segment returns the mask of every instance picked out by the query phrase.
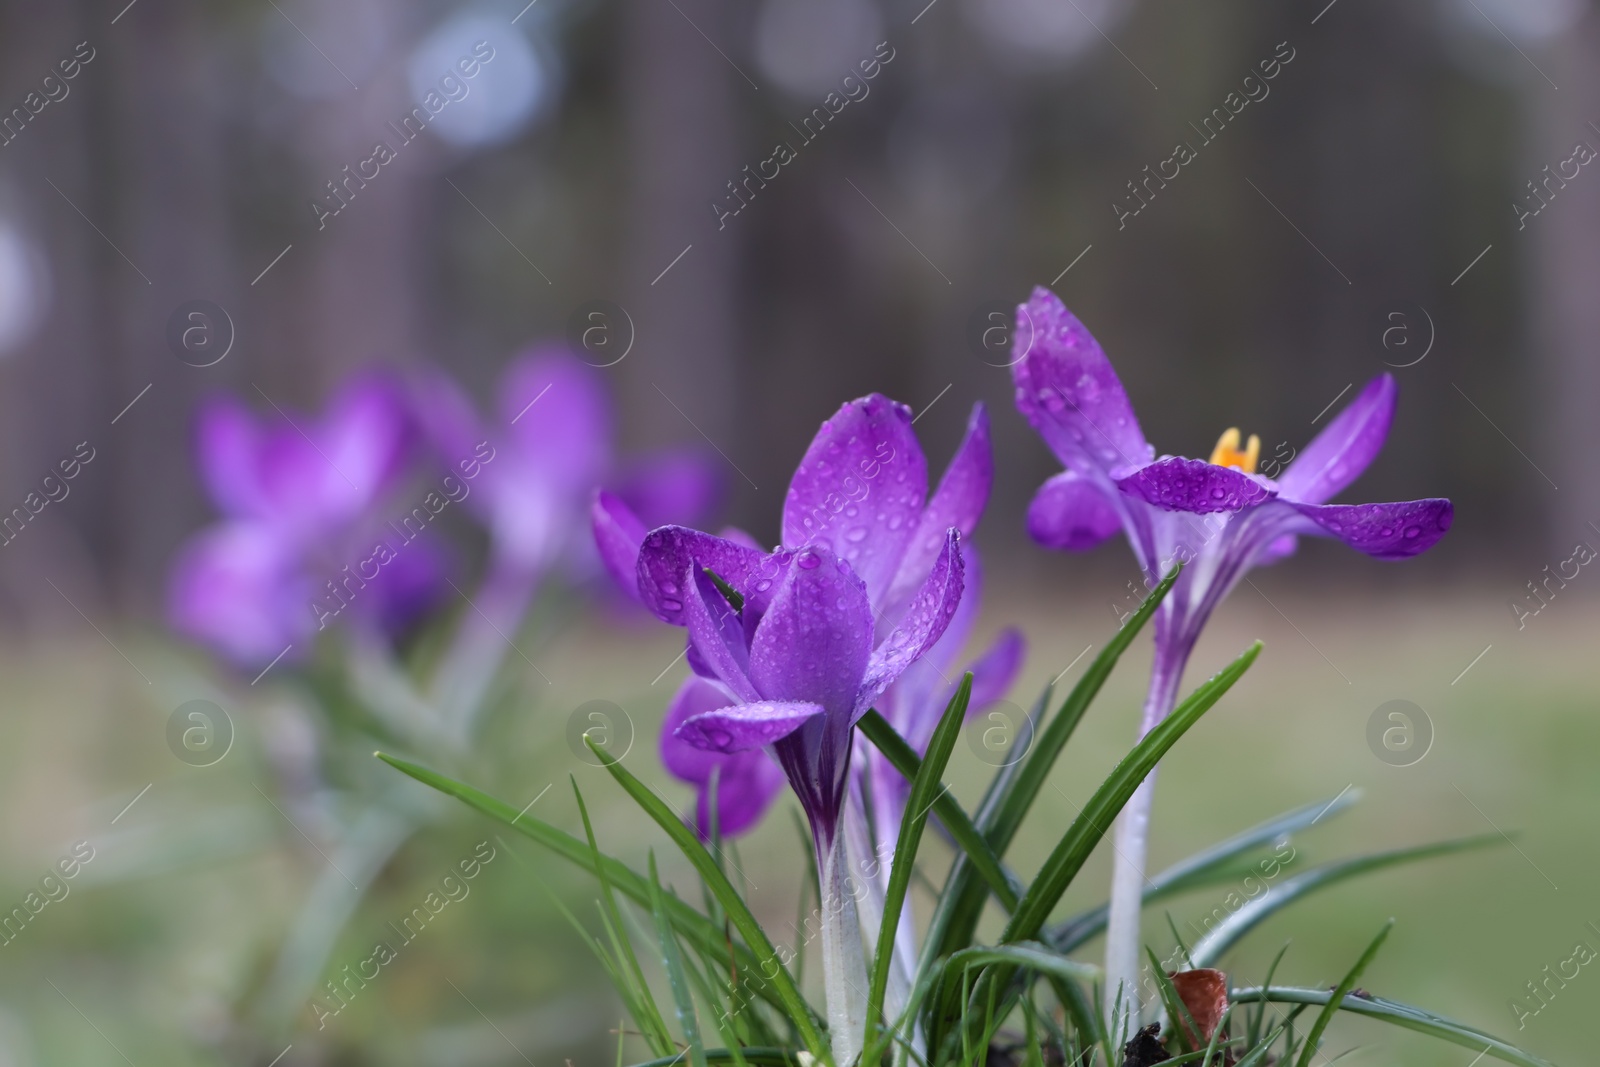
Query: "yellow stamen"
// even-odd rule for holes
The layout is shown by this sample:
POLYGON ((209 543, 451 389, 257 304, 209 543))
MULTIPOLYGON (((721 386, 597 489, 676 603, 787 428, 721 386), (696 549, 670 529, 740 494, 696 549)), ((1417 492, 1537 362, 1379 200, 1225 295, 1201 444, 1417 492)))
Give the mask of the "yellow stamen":
POLYGON ((1223 432, 1208 462, 1216 465, 1235 468, 1244 473, 1255 473, 1260 450, 1260 440, 1258 435, 1251 434, 1243 451, 1239 449, 1241 435, 1238 428, 1234 427, 1223 432))

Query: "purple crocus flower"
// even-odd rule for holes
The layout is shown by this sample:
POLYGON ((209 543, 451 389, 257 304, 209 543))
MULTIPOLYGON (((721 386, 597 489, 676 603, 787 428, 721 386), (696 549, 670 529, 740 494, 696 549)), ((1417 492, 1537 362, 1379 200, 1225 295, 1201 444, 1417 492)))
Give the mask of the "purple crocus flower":
MULTIPOLYGON (((930 500, 925 459, 912 431, 909 409, 874 394, 845 405, 822 427, 792 481, 783 512, 783 543, 771 554, 744 543, 678 527, 661 528, 646 535, 637 557, 636 588, 643 601, 660 619, 689 629, 689 661, 696 674, 719 689, 724 706, 683 715, 674 736, 697 749, 727 754, 769 749, 798 797, 811 825, 823 886, 823 958, 835 1057, 842 1064, 855 1059, 864 1034, 864 971, 841 822, 847 799, 854 724, 910 666, 940 642, 956 613, 963 589, 962 531, 975 525, 989 487, 987 435, 981 409, 965 445, 930 500)), ((596 518, 614 521, 615 511, 601 504, 596 518)), ((681 762, 668 745, 666 760, 681 762)))
MULTIPOLYGON (((845 406, 819 430, 801 466, 808 479, 791 490, 784 528, 803 537, 808 531, 847 547, 860 524, 854 521, 873 482, 886 475, 883 463, 871 460, 857 467, 829 460, 834 443, 872 425, 899 419, 898 406, 871 396, 845 406)), ((761 750, 708 755, 677 736, 677 727, 707 700, 706 682, 691 674, 670 703, 661 738, 662 758, 674 775, 698 787, 697 822, 702 835, 710 832, 709 784, 715 767, 719 783, 719 831, 730 836, 754 826, 781 789, 782 779, 771 759, 761 750)), ((964 438, 938 488, 912 523, 896 523, 913 534, 903 540, 894 580, 880 582, 878 597, 870 596, 879 634, 905 611, 905 596, 913 581, 927 575, 929 536, 943 522, 970 536, 985 505, 993 475, 987 414, 980 403, 973 408, 964 438)), ((970 542, 962 546, 967 588, 946 635, 884 693, 875 706, 920 753, 924 751, 961 675, 954 665, 977 617, 977 555, 970 542)), ((602 491, 593 504, 591 519, 603 561, 623 590, 638 598, 636 562, 647 527, 618 496, 602 491)), ((1021 662, 1021 636, 1009 630, 969 668, 976 673, 968 717, 979 714, 1005 694, 1021 662)), ((910 785, 868 745, 856 764, 859 773, 871 773, 874 832, 879 840, 892 843, 898 831, 902 800, 910 785)), ((906 457, 905 470, 888 469, 887 476, 926 482, 926 461, 914 436, 890 433, 884 454, 893 449, 906 457)), ((755 540, 731 527, 722 536, 754 548, 755 540)))
POLYGON ((692 520, 712 508, 722 486, 700 454, 665 450, 633 463, 620 462, 613 449, 615 416, 604 374, 558 347, 536 348, 512 361, 503 373, 496 394, 498 418, 482 419, 466 395, 441 371, 430 376, 416 398, 420 416, 444 455, 470 455, 479 441, 491 441, 496 451, 467 504, 488 528, 496 567, 524 575, 542 575, 558 564, 580 577, 594 568, 594 551, 580 520, 598 484, 612 484, 617 496, 648 521, 692 520))
POLYGON ((203 482, 223 519, 194 536, 180 551, 169 579, 168 614, 176 630, 210 645, 243 667, 263 664, 293 648, 303 651, 316 631, 349 606, 359 625, 390 630, 403 626, 431 601, 441 581, 443 563, 435 550, 419 543, 379 560, 372 554, 378 507, 398 485, 412 456, 416 435, 400 385, 388 374, 366 371, 341 385, 319 418, 275 413, 260 420, 236 398, 218 395, 202 403, 197 421, 196 456, 203 482))
POLYGON ((516 630, 542 581, 557 569, 575 581, 584 582, 600 569, 593 542, 583 535, 583 513, 598 485, 610 481, 623 499, 650 521, 693 521, 713 505, 722 484, 699 453, 667 450, 627 464, 618 460, 612 445, 615 417, 604 373, 559 347, 541 347, 515 358, 502 374, 496 396, 498 418, 482 419, 464 392, 444 372, 433 372, 417 392, 417 410, 438 450, 446 456, 470 455, 480 442, 491 442, 494 452, 465 503, 489 530, 490 552, 487 573, 434 687, 437 698, 449 707, 466 708, 478 705, 506 645, 502 635, 516 630))
MULTIPOLYGON (((1209 460, 1155 454, 1140 428, 1127 395, 1099 344, 1054 295, 1041 286, 1018 311, 1017 347, 1029 343, 1013 364, 1017 407, 1067 469, 1043 484, 1030 506, 1027 521, 1031 536, 1048 547, 1081 551, 1123 531, 1150 585, 1179 561, 1185 569, 1154 618, 1156 654, 1141 725, 1141 737, 1171 712, 1189 654, 1212 611, 1251 568, 1293 553, 1299 535, 1329 536, 1378 559, 1403 559, 1435 545, 1450 526, 1453 514, 1449 500, 1434 498, 1394 503, 1330 504, 1376 457, 1388 433, 1395 405, 1396 384, 1387 373, 1373 380, 1275 480, 1255 472, 1260 440, 1252 435, 1242 450, 1238 429, 1225 432, 1209 460)), ((1125 1017, 1136 1027, 1140 902, 1153 773, 1132 799, 1119 820, 1107 948, 1107 1004, 1123 991, 1125 1017)))
MULTIPOLYGON (((1012 627, 1002 631, 985 651, 962 667, 957 666, 958 656, 970 637, 981 601, 981 567, 978 554, 970 542, 963 542, 964 588, 958 609, 941 639, 903 673, 878 701, 875 707, 920 756, 925 754, 939 720, 966 672, 973 676, 966 718, 977 718, 1004 698, 1021 667, 1026 645, 1021 633, 1012 627)), ((893 846, 899 831, 911 785, 876 749, 859 742, 871 798, 872 830, 879 846, 893 846)), ((881 871, 886 884, 888 870, 881 871)))

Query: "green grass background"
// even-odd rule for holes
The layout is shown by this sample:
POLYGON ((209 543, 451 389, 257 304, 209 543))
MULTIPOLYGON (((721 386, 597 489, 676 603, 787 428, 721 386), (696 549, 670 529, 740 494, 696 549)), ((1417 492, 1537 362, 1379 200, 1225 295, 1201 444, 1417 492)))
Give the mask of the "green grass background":
MULTIPOLYGON (((1595 848, 1600 796, 1595 604, 1562 600, 1519 632, 1489 590, 1310 595, 1281 588, 1271 574, 1236 592, 1194 656, 1191 686, 1257 636, 1267 643, 1258 665, 1177 748, 1159 772, 1151 870, 1281 810, 1359 788, 1363 802, 1298 839, 1296 870, 1343 854, 1485 832, 1520 833, 1515 844, 1377 875, 1301 903, 1261 927, 1227 962, 1242 981, 1256 981, 1283 942, 1292 941, 1279 980, 1331 987, 1389 915, 1399 924, 1361 986, 1486 1028, 1564 1065, 1588 1063, 1592 1014, 1600 1001, 1600 963, 1586 967, 1519 1031, 1511 1003, 1582 942, 1600 950, 1600 861, 1595 848), (1411 768, 1385 766, 1366 747, 1367 717, 1388 699, 1409 699, 1429 713, 1436 734, 1429 755, 1411 768)), ((265 1064, 277 1050, 233 1023, 234 1005, 260 981, 301 893, 323 867, 318 855, 256 789, 278 796, 269 748, 297 744, 291 713, 298 691, 280 671, 251 687, 147 629, 106 626, 116 649, 92 632, 31 638, 0 653, 7 744, 0 748, 0 898, 9 909, 74 841, 90 840, 97 857, 0 955, 0 1064, 265 1064), (189 768, 168 752, 163 733, 172 707, 198 697, 224 704, 238 729, 234 749, 213 768, 189 768), (151 788, 113 825, 112 818, 148 784, 151 788)), ((276 1047, 293 1044, 282 1064, 613 1064, 621 1011, 599 968, 551 902, 554 893, 595 929, 594 885, 524 840, 506 838, 502 855, 322 1032, 308 1009, 276 1047)), ((602 847, 640 865, 654 847, 666 878, 698 902, 687 866, 602 771, 579 762, 567 745, 567 715, 584 700, 609 699, 629 711, 637 736, 627 764, 687 809, 690 793, 661 774, 653 749, 663 705, 680 676, 678 634, 602 612, 522 640, 551 683, 528 670, 498 708, 473 779, 519 807, 550 786, 531 813, 579 833, 572 781, 589 801, 602 847)), ((1142 636, 1090 712, 1008 857, 1028 875, 1132 739, 1150 647, 1142 636)), ((332 951, 332 970, 356 961, 494 826, 454 809, 401 850, 332 951)), ((1019 623, 1030 640, 1029 662, 1012 698, 1022 705, 1087 646, 1099 649, 1115 625, 1108 592, 1087 591, 1067 604, 1037 588, 995 583, 985 618, 1019 623)), ((756 911, 782 938, 793 920, 805 859, 789 812, 780 810, 738 844, 737 861, 756 911)), ((1476 1053, 1362 1020, 1342 1019, 1331 1032, 1330 1052, 1360 1048, 1341 1062, 1468 1067, 1476 1053)), ((1062 905, 1063 913, 1102 899, 1108 870, 1104 845, 1062 905)), ((989 770, 959 743, 949 776, 964 803, 974 802, 989 770)), ((1169 907, 1179 926, 1222 903, 1226 890, 1196 892, 1169 907)), ((1163 955, 1171 945, 1161 908, 1149 911, 1145 933, 1163 955)), ((936 883, 950 853, 939 842, 925 849, 923 869, 936 883)), ((926 918, 928 893, 917 889, 914 906, 926 918)), ((627 1040, 623 1056, 643 1059, 642 1046, 627 1040)))

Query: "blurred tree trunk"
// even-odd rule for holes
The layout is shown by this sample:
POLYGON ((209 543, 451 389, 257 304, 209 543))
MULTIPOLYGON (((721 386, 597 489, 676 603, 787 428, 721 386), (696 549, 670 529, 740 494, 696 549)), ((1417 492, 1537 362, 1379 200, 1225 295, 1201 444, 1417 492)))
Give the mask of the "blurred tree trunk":
MULTIPOLYGON (((404 158, 359 189, 347 208, 304 237, 304 250, 312 264, 298 267, 306 312, 302 351, 297 356, 274 352, 269 377, 300 403, 320 402, 337 379, 355 367, 375 360, 409 362, 427 352, 421 275, 434 229, 433 195, 440 183, 432 172, 438 148, 431 135, 399 150, 404 158)), ((407 47, 421 19, 417 0, 386 0, 362 7, 360 31, 390 45, 382 61, 349 92, 306 102, 304 119, 309 133, 301 147, 306 187, 299 207, 310 220, 309 200, 316 195, 327 196, 325 182, 344 180, 343 169, 369 157, 377 140, 396 143, 388 124, 406 114, 412 100, 407 80, 407 47)), ((289 8, 299 26, 315 25, 315 0, 306 0, 289 8)))
MULTIPOLYGON (((677 5, 652 1, 625 5, 621 65, 627 113, 630 243, 625 253, 623 294, 618 300, 632 317, 638 338, 626 362, 617 368, 632 444, 699 440, 701 432, 741 467, 750 468, 744 444, 735 438, 736 269, 740 259, 740 231, 733 225, 719 232, 708 205, 739 170, 735 131, 741 99, 757 92, 701 34, 701 29, 745 69, 746 18, 742 7, 728 0, 683 0, 677 5)), ((731 468, 724 472, 736 492, 750 489, 731 468)))
MULTIPOLYGON (((1591 165, 1536 219, 1527 220, 1533 249, 1528 280, 1538 407, 1529 421, 1533 431, 1529 455, 1560 489, 1554 491, 1540 478, 1534 488, 1547 503, 1549 550, 1565 560, 1579 539, 1595 546, 1600 535, 1588 524, 1600 525, 1600 418, 1595 417, 1600 397, 1600 305, 1595 292, 1600 282, 1600 197, 1600 177, 1591 165)), ((1600 134, 1591 123, 1600 113, 1600 72, 1594 60, 1600 53, 1600 13, 1591 10, 1579 25, 1551 46, 1549 71, 1560 90, 1529 79, 1530 133, 1525 170, 1529 178, 1569 156, 1579 140, 1600 151, 1600 134)))
POLYGON ((198 501, 192 478, 171 468, 188 454, 189 414, 202 378, 166 351, 165 320, 178 303, 201 296, 229 306, 234 297, 223 169, 211 76, 216 54, 197 0, 134 8, 115 24, 74 4, 27 4, 7 27, 8 69, 28 72, 26 88, 33 88, 83 41, 93 50, 64 97, 48 106, 5 152, 17 161, 14 192, 25 225, 48 218, 48 228, 36 232, 51 266, 55 292, 46 325, 17 360, 26 398, 8 422, 14 439, 7 451, 28 465, 15 473, 17 501, 81 442, 94 449, 94 459, 71 484, 67 498, 42 512, 16 544, 7 567, 10 584, 51 615, 64 606, 46 578, 88 611, 97 584, 129 608, 151 608, 172 549, 194 520, 198 501), (137 397, 137 407, 117 417, 137 397))
MULTIPOLYGON (((98 276, 104 254, 115 255, 47 183, 61 184, 88 172, 87 161, 96 154, 89 133, 98 82, 112 77, 102 57, 102 67, 83 70, 65 99, 50 105, 15 139, 0 149, 0 223, 14 228, 41 253, 49 277, 48 308, 32 336, 6 355, 0 374, 0 467, 4 496, 0 512, 7 515, 86 434, 111 389, 101 369, 112 337, 99 313, 98 276)), ((88 594, 89 530, 105 527, 107 493, 101 470, 91 469, 71 485, 67 500, 49 506, 30 527, 0 551, 0 584, 9 609, 27 605, 32 611, 7 610, 9 619, 78 621, 74 611, 42 580, 48 577, 75 600, 88 594)), ((80 3, 34 0, 0 8, 0 69, 8 70, 6 113, 85 36, 85 14, 80 3)))
POLYGON ((115 25, 93 26, 115 87, 107 114, 116 136, 108 139, 117 158, 90 167, 105 222, 98 223, 138 266, 136 272, 108 247, 104 275, 116 337, 108 390, 96 414, 93 437, 106 439, 101 475, 112 487, 111 526, 97 530, 97 555, 105 561, 108 582, 125 607, 147 609, 159 594, 167 563, 177 543, 195 524, 200 495, 188 465, 193 403, 213 377, 179 361, 166 344, 167 319, 182 302, 204 298, 236 311, 242 287, 235 273, 222 139, 224 116, 216 105, 220 57, 206 8, 199 0, 174 0, 130 9, 115 25), (109 422, 149 384, 152 389, 113 426, 109 422))

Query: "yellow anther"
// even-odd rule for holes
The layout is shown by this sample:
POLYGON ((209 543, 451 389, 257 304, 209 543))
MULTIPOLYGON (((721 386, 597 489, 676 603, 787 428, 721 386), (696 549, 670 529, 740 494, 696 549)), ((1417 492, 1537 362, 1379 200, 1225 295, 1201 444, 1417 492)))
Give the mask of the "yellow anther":
POLYGON ((1239 429, 1234 427, 1225 431, 1221 436, 1208 461, 1214 465, 1232 467, 1244 473, 1255 473, 1260 450, 1260 440, 1258 435, 1251 434, 1245 448, 1241 451, 1239 447, 1241 436, 1239 429))

